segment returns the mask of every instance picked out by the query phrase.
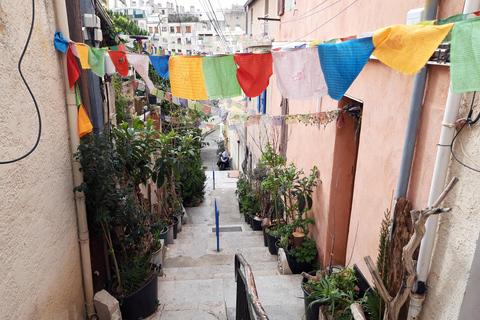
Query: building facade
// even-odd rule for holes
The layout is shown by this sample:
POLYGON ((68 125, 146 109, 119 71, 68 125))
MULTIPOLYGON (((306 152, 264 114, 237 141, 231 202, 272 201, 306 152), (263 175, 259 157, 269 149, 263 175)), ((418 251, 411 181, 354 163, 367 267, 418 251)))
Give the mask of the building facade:
MULTIPOLYGON (((405 75, 371 58, 358 77, 340 101, 328 97, 300 101, 284 99, 277 88, 275 73, 271 78, 265 97, 266 113, 271 115, 313 113, 342 108, 348 105, 360 106, 363 110, 361 123, 358 131, 358 123, 348 116, 343 117, 344 123, 337 125, 333 122, 326 126, 285 125, 282 132, 249 127, 241 130, 244 134, 232 133, 231 142, 239 136, 239 144, 249 151, 240 155, 254 167, 259 157, 259 141, 279 140, 288 163, 294 162, 306 172, 315 165, 319 168, 322 182, 315 191, 313 210, 307 214, 317 221, 311 230, 317 244, 320 265, 325 268, 333 252, 333 264, 344 265, 357 264, 365 275, 369 274, 362 257, 369 255, 375 260, 378 252, 380 225, 385 211, 391 207, 397 187, 414 83, 414 76, 405 75), (333 235, 335 240, 332 253, 333 235)), ((471 319, 467 315, 475 315, 475 305, 470 299, 478 293, 473 287, 478 281, 480 214, 476 207, 479 200, 470 191, 478 189, 478 182, 471 179, 473 172, 455 161, 450 161, 447 181, 453 176, 459 177, 461 181, 443 203, 444 207, 453 207, 452 213, 440 216, 435 248, 432 258, 430 274, 427 284, 428 290, 421 319, 471 319)), ((367 6, 357 3, 328 6, 321 1, 297 2, 287 0, 275 2, 266 0, 246 1, 247 34, 272 33, 273 48, 283 48, 313 42, 347 37, 373 31, 393 24, 406 24, 409 10, 428 6, 423 0, 392 5, 386 2, 378 1, 367 6), (258 17, 280 18, 279 22, 271 23, 267 30, 258 17)), ((450 82, 449 66, 429 64, 427 68, 428 79, 426 83, 414 156, 406 196, 417 210, 427 206, 450 82)), ((437 11, 437 20, 462 13, 464 3, 440 2, 437 11)), ((478 128, 473 128, 463 137, 469 159, 477 159, 480 155, 473 138, 478 135, 478 128)), ((465 116, 472 100, 472 93, 463 94, 459 118, 465 116)), ((262 112, 264 100, 263 96, 249 99, 247 108, 262 112)), ((463 154, 461 147, 456 145, 454 151, 463 154)))

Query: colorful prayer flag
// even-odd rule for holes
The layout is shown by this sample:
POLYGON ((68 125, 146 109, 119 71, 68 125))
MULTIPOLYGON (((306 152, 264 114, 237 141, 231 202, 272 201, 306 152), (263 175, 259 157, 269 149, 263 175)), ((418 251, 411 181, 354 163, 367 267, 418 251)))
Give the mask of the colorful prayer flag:
POLYGON ((169 63, 170 82, 173 95, 187 99, 198 100, 204 100, 208 99, 207 93, 206 91, 202 65, 202 58, 197 56, 176 56, 170 58, 169 63))
POLYGON ((374 34, 373 38, 373 42, 375 49, 372 54, 382 62, 388 66, 405 74, 415 74, 423 67, 435 51, 435 50, 452 28, 453 24, 447 24, 445 25, 394 25, 377 30, 374 34))

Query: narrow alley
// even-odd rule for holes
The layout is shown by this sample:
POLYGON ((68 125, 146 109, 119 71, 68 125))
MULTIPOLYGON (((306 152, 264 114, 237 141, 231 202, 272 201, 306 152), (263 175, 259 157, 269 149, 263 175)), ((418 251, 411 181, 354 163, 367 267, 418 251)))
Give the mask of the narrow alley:
POLYGON ((202 158, 207 169, 207 179, 205 201, 198 207, 187 208, 186 220, 174 244, 168 246, 164 267, 164 276, 159 279, 159 310, 148 320, 187 319, 235 319, 236 301, 236 285, 234 271, 234 255, 240 252, 252 268, 260 301, 270 319, 302 319, 304 311, 300 281, 301 275, 277 275, 277 256, 271 255, 263 243, 262 231, 253 231, 240 215, 235 194, 237 178, 229 178, 229 171, 215 171, 215 189, 213 189, 213 180, 212 163, 216 158, 218 131, 208 134, 206 140, 210 145, 202 148, 202 158), (220 251, 216 252, 215 215, 215 199, 217 199, 220 215, 220 251))

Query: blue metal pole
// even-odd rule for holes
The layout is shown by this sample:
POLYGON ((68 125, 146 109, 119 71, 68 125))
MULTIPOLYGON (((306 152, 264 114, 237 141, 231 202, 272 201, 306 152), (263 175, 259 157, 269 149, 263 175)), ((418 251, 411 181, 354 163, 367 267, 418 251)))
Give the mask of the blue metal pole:
POLYGON ((219 251, 219 212, 217 203, 217 199, 215 197, 215 212, 216 228, 217 246, 217 251, 219 251))
POLYGON ((212 166, 213 178, 213 188, 215 191, 215 172, 214 165, 212 162, 212 166))

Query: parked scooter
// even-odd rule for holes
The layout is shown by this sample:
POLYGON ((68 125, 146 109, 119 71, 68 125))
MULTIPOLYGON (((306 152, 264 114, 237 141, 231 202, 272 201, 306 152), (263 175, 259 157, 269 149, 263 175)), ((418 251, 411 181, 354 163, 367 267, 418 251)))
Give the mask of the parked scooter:
POLYGON ((225 149, 224 152, 218 154, 219 156, 219 158, 217 162, 217 167, 218 165, 219 170, 224 170, 230 167, 230 161, 228 153, 225 149))

